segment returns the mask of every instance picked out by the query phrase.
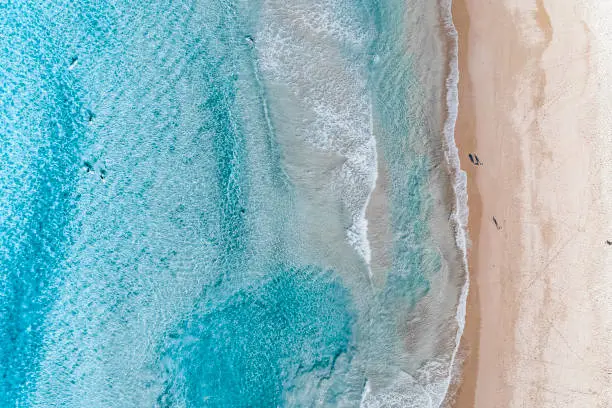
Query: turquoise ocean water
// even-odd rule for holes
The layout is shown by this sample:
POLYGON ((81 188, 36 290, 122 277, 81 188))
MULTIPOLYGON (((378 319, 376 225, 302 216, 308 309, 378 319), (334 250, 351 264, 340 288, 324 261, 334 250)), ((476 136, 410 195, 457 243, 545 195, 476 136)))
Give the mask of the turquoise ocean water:
POLYGON ((445 158, 446 83, 449 59, 442 17, 446 7, 425 1, 381 0, 117 0, 95 1, 0 1, 0 407, 438 407, 446 389, 460 324, 456 316, 465 277, 453 202, 452 173, 445 158))

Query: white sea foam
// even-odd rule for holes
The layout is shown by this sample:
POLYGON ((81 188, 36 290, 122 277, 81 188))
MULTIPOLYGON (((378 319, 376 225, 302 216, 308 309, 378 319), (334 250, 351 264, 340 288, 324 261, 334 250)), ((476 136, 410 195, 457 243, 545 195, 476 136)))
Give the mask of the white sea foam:
MULTIPOLYGON (((444 134, 446 145, 445 158, 452 177, 452 184, 455 201, 451 218, 455 231, 456 244, 462 255, 462 266, 465 271, 465 282, 462 288, 457 307, 456 316, 457 327, 456 342, 448 369, 448 374, 445 382, 444 395, 447 393, 452 380, 453 371, 465 325, 467 298, 470 284, 467 257, 467 247, 468 237, 467 233, 468 213, 467 178, 465 172, 461 171, 459 153, 455 140, 455 128, 458 111, 458 83, 459 79, 458 52, 458 35, 452 17, 452 0, 440 0, 441 17, 447 37, 448 67, 448 74, 446 80, 446 99, 447 115, 444 127, 444 134)), ((437 406, 441 406, 444 396, 437 406)))
POLYGON ((300 138, 315 148, 342 158, 342 164, 332 173, 329 180, 351 217, 351 224, 346 231, 346 239, 368 266, 371 258, 366 211, 377 178, 377 162, 376 143, 372 128, 371 99, 368 92, 365 66, 346 60, 342 51, 347 45, 351 48, 366 47, 365 34, 345 15, 333 13, 331 5, 323 7, 319 4, 302 5, 299 9, 294 10, 278 7, 270 1, 269 19, 258 36, 259 62, 265 76, 288 85, 295 103, 307 113, 293 128, 300 138))
POLYGON ((376 186, 378 176, 377 167, 378 161, 376 145, 376 140, 374 136, 373 123, 373 115, 371 103, 370 104, 370 120, 369 122, 372 147, 374 165, 372 167, 371 165, 372 173, 370 189, 358 220, 360 223, 358 224, 360 236, 360 242, 357 242, 358 247, 362 252, 362 256, 368 266, 368 271, 371 278, 372 276, 372 271, 370 266, 371 262, 371 248, 368 236, 368 220, 366 216, 366 212, 368 207, 374 190, 376 186))

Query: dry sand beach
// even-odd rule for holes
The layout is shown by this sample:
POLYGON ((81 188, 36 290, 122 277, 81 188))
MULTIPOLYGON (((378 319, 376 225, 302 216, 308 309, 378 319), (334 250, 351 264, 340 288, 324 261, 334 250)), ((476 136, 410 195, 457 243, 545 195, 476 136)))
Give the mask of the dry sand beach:
POLYGON ((555 407, 612 407, 612 246, 605 241, 612 240, 612 44, 611 23, 612 5, 611 1, 549 0, 454 0, 453 17, 459 36, 459 115, 455 132, 463 167, 468 174, 471 287, 468 302, 466 330, 462 342, 463 351, 469 353, 463 366, 462 381, 451 405, 458 408, 555 407), (476 153, 483 164, 478 167, 469 161, 468 153, 476 153))

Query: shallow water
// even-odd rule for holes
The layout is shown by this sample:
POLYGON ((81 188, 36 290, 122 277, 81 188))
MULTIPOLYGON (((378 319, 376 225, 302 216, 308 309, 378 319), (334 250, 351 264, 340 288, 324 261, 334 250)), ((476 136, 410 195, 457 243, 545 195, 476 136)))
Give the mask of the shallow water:
POLYGON ((446 39, 438 21, 442 8, 424 1, 269 0, 232 2, 219 0, 69 2, 60 0, 4 4, 0 24, 5 35, 0 38, 0 357, 0 400, 5 407, 267 407, 438 406, 444 394, 455 347, 457 305, 465 277, 457 245, 443 131, 445 117, 446 39))

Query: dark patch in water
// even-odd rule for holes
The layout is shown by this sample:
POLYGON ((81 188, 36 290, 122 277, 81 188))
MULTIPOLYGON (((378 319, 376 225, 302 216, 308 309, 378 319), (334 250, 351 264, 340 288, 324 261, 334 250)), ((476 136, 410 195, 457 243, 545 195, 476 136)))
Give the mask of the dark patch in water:
POLYGON ((168 334, 169 346, 162 359, 167 380, 164 393, 157 399, 161 406, 170 406, 170 402, 185 397, 191 406, 200 406, 203 400, 207 407, 282 407, 284 394, 300 376, 315 371, 319 372, 317 377, 322 378, 331 375, 335 362, 341 354, 352 354, 351 342, 354 317, 350 310, 349 294, 329 273, 310 267, 300 269, 280 267, 271 273, 274 277, 261 286, 239 292, 222 305, 209 305, 206 311, 196 311, 179 329, 168 334), (185 396, 175 395, 185 389, 185 396))

